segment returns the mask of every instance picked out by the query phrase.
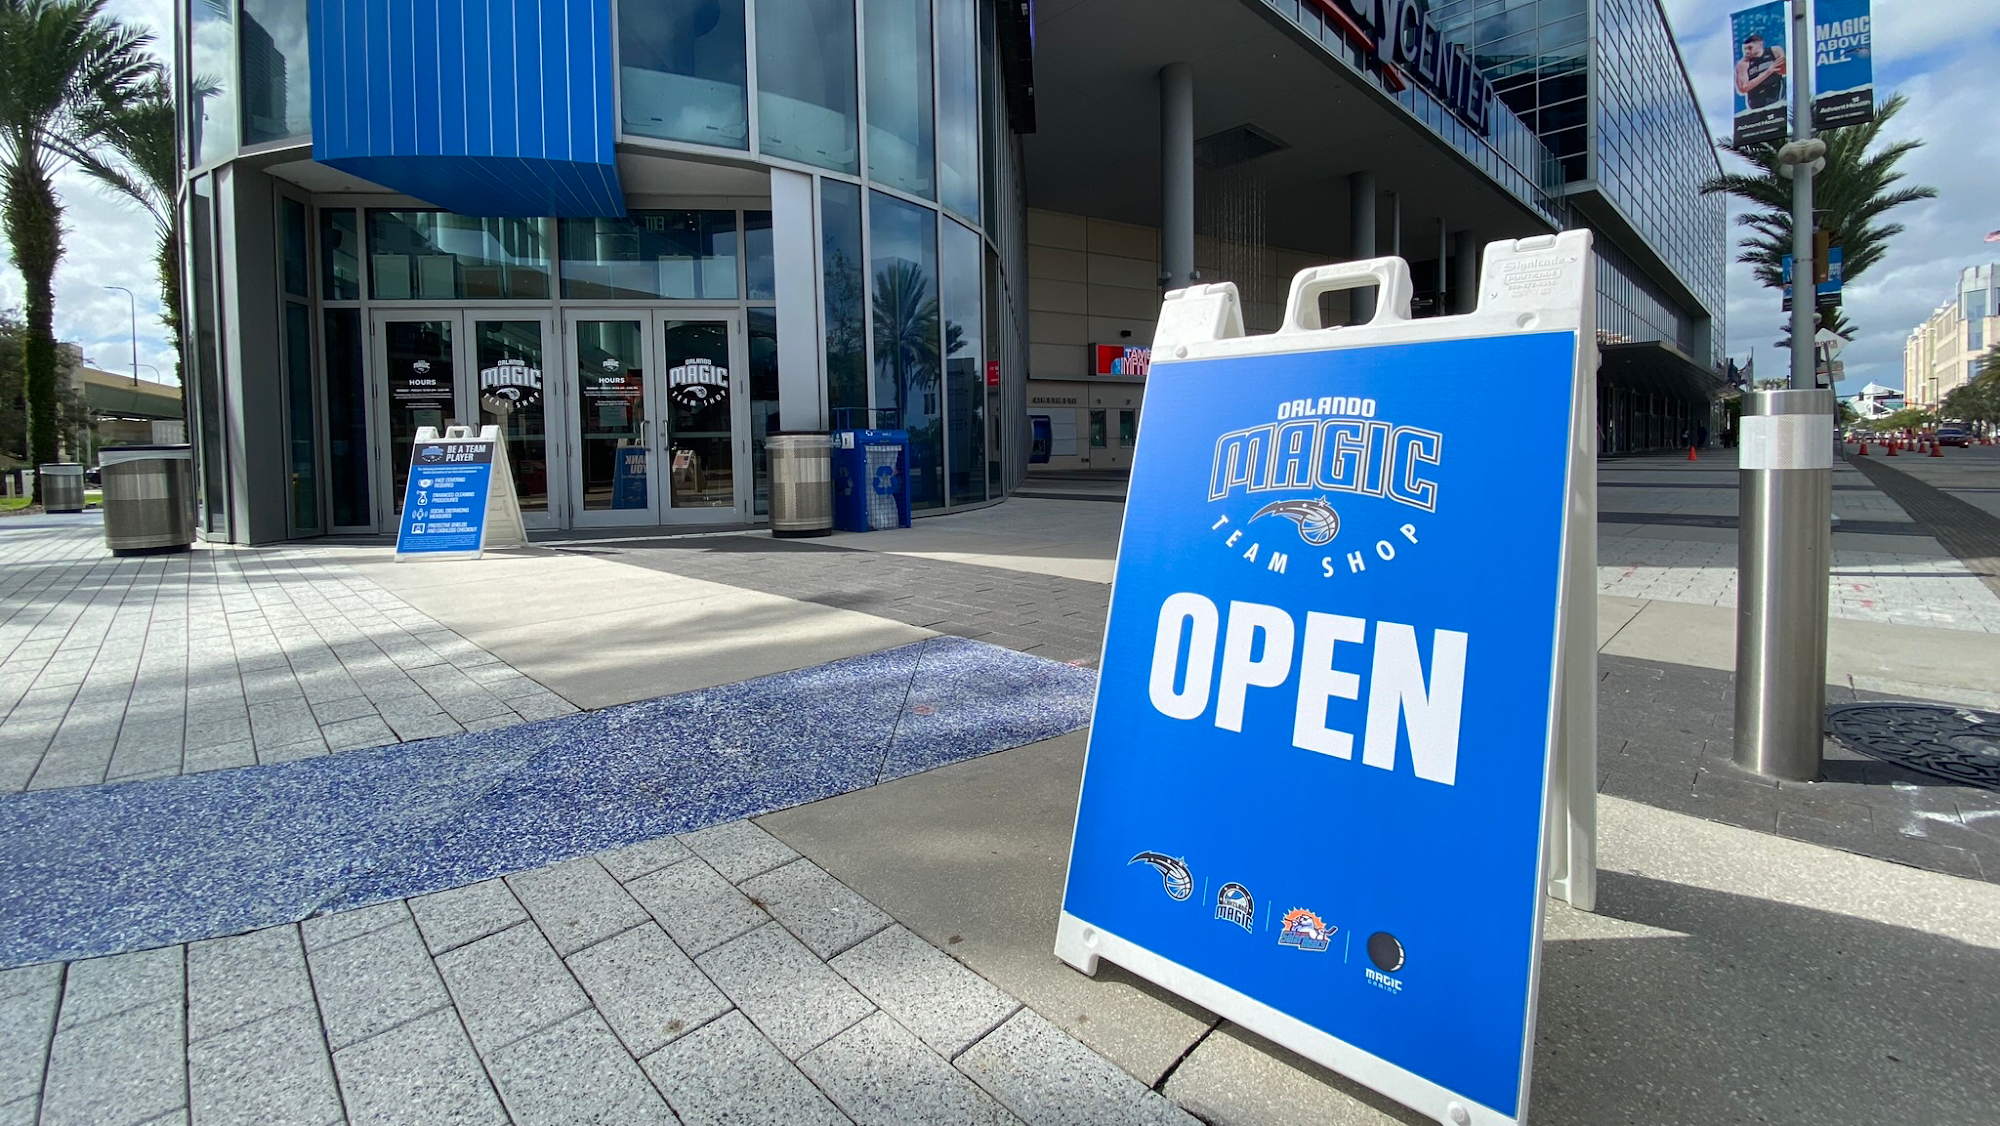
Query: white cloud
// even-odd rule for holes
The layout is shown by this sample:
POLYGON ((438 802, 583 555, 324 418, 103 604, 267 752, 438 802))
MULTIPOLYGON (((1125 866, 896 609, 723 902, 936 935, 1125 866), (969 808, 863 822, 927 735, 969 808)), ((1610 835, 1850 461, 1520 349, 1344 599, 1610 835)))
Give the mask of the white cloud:
MULTIPOLYGON (((2000 137, 1990 128, 1990 108, 2000 96, 2000 72, 1990 66, 1991 53, 2000 43, 2000 4, 1874 0, 1878 101, 1899 90, 1910 102, 1887 129, 1888 139, 1921 138, 1925 145, 1903 161, 1906 183, 1937 187, 1940 198, 1906 206, 1890 215, 1908 229, 1891 242, 1887 256, 1844 293, 1844 313, 1860 328, 1855 343, 1844 353, 1845 389, 1870 381, 1901 387, 1902 346, 1908 333, 1952 294, 1960 268, 2000 258, 2000 246, 1983 244, 1984 234, 2000 227, 2000 207, 1989 185, 1990 169, 2000 162, 2000 137)), ((1729 12, 1749 6, 1747 0, 1665 0, 1696 89, 1712 130, 1726 132, 1731 111, 1729 12)), ((1772 346, 1784 332, 1778 294, 1759 285, 1747 266, 1732 263, 1728 277, 1728 348, 1738 359, 1755 354, 1760 374, 1782 373, 1789 359, 1772 346)), ((1739 230, 1732 221, 1743 208, 1731 203, 1731 256, 1739 230)))

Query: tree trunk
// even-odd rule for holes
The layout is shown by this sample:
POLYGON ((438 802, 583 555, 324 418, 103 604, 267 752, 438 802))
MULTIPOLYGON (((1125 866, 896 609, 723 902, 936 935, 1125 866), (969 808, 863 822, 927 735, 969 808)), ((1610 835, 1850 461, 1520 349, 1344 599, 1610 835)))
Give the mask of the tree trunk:
MULTIPOLYGON (((53 276, 62 254, 61 207, 49 178, 35 161, 16 159, 6 171, 4 205, 0 205, 0 218, 24 283, 25 338, 23 344, 24 396, 26 400, 28 461, 33 468, 58 460, 61 438, 57 415, 57 355, 53 324, 53 276)), ((37 471, 34 502, 44 501, 42 477, 37 471)))

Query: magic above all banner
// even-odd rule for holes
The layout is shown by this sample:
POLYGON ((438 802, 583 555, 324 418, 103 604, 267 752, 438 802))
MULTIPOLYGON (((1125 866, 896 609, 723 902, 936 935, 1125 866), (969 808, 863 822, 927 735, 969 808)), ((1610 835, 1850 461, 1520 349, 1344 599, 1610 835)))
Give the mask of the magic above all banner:
POLYGON ((1548 764, 1576 334, 1544 333, 1162 364, 1150 381, 1131 481, 1064 912, 1385 1061, 1514 1118, 1522 1105, 1539 920, 1544 788, 1548 764), (1495 426, 1488 383, 1463 373, 1499 371, 1528 386, 1538 409, 1495 426), (1474 575, 1480 567, 1507 576, 1504 591, 1474 575))
POLYGON ((1814 128, 1827 129, 1852 125, 1870 120, 1873 116, 1872 23, 1869 0, 1816 0, 1813 9, 1815 48, 1813 98, 1814 128))

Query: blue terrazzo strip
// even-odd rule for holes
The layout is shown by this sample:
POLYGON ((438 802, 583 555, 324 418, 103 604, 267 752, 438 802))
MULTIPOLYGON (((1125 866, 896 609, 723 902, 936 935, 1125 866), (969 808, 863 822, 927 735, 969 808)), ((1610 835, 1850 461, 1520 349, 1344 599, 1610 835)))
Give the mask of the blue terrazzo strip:
POLYGON ((231 934, 391 899, 413 896, 829 797, 946 764, 1064 734, 1088 724, 1095 672, 974 641, 943 638, 741 683, 501 729, 293 762, 148 781, 29 793, 0 800, 0 968, 110 954, 231 934))

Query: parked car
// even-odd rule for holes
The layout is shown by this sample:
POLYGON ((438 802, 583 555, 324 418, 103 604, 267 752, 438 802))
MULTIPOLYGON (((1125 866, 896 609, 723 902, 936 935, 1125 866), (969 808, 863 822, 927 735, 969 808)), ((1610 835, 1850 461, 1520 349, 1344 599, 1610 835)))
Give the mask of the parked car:
POLYGON ((1941 446, 1969 447, 1971 440, 1969 430, 1965 427, 1956 425, 1943 425, 1936 430, 1935 440, 1941 446))

